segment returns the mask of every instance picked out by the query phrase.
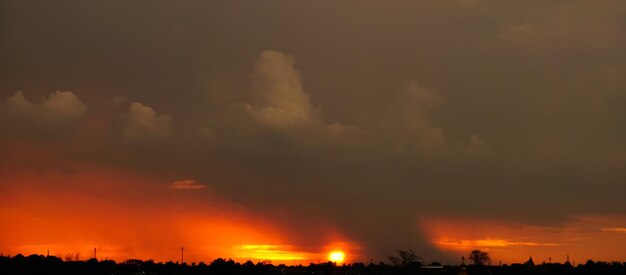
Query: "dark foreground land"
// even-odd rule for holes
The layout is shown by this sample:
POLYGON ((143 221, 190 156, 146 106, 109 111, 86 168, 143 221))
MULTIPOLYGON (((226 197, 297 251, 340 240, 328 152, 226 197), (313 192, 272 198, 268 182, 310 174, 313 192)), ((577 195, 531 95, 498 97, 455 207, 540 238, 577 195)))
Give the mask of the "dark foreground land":
POLYGON ((51 256, 34 255, 28 256, 18 255, 14 257, 0 256, 0 274, 4 275, 23 274, 61 274, 65 275, 80 274, 98 275, 103 274, 127 275, 187 274, 191 275, 212 274, 291 274, 326 275, 411 274, 493 274, 603 274, 626 274, 626 263, 612 262, 613 263, 591 261, 574 267, 568 264, 542 264, 538 265, 522 264, 517 264, 498 266, 443 266, 435 264, 431 265, 392 266, 384 263, 374 264, 367 264, 357 263, 346 265, 336 265, 332 263, 312 264, 305 266, 295 266, 275 265, 266 262, 256 263, 248 262, 241 264, 230 260, 218 259, 208 264, 203 263, 195 264, 180 264, 171 262, 163 263, 156 263, 152 261, 128 260, 120 263, 110 260, 99 261, 95 259, 84 261, 64 261, 57 257, 51 256))

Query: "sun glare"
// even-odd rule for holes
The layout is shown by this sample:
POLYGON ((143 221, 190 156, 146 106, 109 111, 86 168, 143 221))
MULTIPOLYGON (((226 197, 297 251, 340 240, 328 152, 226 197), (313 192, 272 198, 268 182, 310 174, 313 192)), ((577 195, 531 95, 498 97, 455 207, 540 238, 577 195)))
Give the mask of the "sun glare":
POLYGON ((345 257, 345 253, 342 251, 333 251, 328 254, 328 260, 332 262, 338 263, 342 263, 344 261, 345 257))
POLYGON ((247 245, 241 245, 236 247, 235 249, 238 253, 240 258, 244 259, 263 260, 267 260, 281 262, 300 260, 305 260, 307 257, 305 253, 292 251, 291 246, 285 245, 266 245, 264 244, 260 245, 252 244, 247 245))

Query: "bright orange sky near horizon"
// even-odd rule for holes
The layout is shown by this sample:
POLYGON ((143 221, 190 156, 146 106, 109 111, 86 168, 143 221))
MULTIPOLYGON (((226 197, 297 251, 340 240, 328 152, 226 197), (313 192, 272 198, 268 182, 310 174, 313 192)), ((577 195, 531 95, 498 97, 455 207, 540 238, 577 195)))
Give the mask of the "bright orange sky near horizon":
MULTIPOLYGON (((20 173, 18 168, 12 175, 5 174, 0 178, 13 184, 0 195, 0 216, 4 223, 0 230, 0 252, 6 255, 25 254, 51 254, 62 258, 78 253, 81 260, 91 257, 96 247, 98 259, 124 260, 129 258, 150 259, 158 261, 180 261, 180 247, 185 247, 185 262, 209 262, 218 257, 257 261, 269 260, 275 263, 304 264, 330 260, 330 252, 345 251, 345 259, 339 262, 369 261, 370 257, 362 254, 363 247, 336 237, 331 243, 320 243, 318 247, 299 247, 297 243, 298 235, 245 207, 220 198, 217 194, 211 194, 211 203, 198 202, 188 196, 190 192, 212 192, 203 188, 194 188, 187 182, 157 185, 157 190, 143 190, 147 185, 141 183, 151 179, 127 173, 114 173, 108 170, 89 173, 36 175, 20 173), (61 184, 72 187, 62 190, 35 190, 37 181, 45 180, 52 186, 61 184), (110 191, 126 187, 126 192, 121 194, 110 191)), ((623 216, 582 217, 559 227, 540 227, 485 220, 438 218, 422 218, 419 222, 419 231, 423 232, 435 247, 458 258, 473 249, 483 249, 491 254, 492 264, 522 262, 531 256, 538 262, 563 262, 568 253, 572 261, 580 263, 590 258, 601 260, 618 261, 623 260, 626 241, 626 228, 621 227, 626 221, 623 216)))
POLYGON ((459 259, 473 249, 479 249, 489 253, 493 264, 504 263, 502 264, 522 263, 532 257, 535 263, 548 262, 565 262, 569 254, 569 261, 577 264, 583 263, 590 259, 597 260, 622 262, 626 254, 626 228, 622 227, 626 222, 626 217, 614 216, 588 216, 575 219, 561 226, 548 226, 528 225, 491 220, 473 220, 465 218, 452 219, 448 218, 426 218, 422 220, 421 227, 434 246, 444 251, 458 255, 459 259))
POLYGON ((137 176, 127 172, 116 173, 103 170, 94 173, 56 174, 26 174, 17 169, 1 175, 0 180, 11 183, 0 196, 0 218, 3 222, 0 232, 0 252, 4 255, 29 254, 53 255, 64 259, 71 255, 83 260, 92 257, 95 247, 98 259, 113 259, 119 261, 132 258, 160 261, 180 261, 181 247, 185 247, 184 262, 209 262, 217 258, 230 258, 242 262, 247 260, 291 264, 304 264, 329 261, 328 252, 340 250, 350 253, 345 259, 358 260, 358 246, 346 242, 335 234, 329 234, 326 242, 320 243, 318 247, 298 247, 290 242, 293 235, 275 223, 242 206, 223 199, 204 187, 192 186, 192 181, 185 180, 156 186, 151 190, 146 190, 149 178, 137 176), (204 192, 212 198, 209 203, 195 199, 189 193, 204 192), (43 180, 52 186, 65 186, 63 190, 52 188, 48 190, 37 190, 43 180), (122 188, 125 192, 117 193, 122 188))

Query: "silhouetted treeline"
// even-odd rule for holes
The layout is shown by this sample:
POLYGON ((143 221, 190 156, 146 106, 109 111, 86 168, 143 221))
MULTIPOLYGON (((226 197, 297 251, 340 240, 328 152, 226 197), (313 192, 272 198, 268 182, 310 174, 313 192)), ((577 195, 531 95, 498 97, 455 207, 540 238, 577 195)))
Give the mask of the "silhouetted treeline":
POLYGON ((72 275, 76 274, 103 275, 160 275, 230 274, 234 275, 269 274, 347 275, 402 274, 466 274, 470 275, 479 274, 505 275, 530 274, 602 274, 606 275, 619 274, 626 274, 626 263, 612 262, 613 263, 591 261, 574 267, 568 264, 542 264, 538 265, 520 264, 497 266, 482 266, 476 265, 462 266, 442 266, 437 263, 426 265, 395 266, 384 263, 372 264, 355 263, 344 265, 337 265, 333 263, 312 264, 305 266, 297 266, 275 265, 268 262, 253 263, 249 261, 245 263, 238 263, 232 260, 217 259, 208 264, 203 263, 181 264, 172 262, 162 263, 156 263, 152 261, 128 260, 120 263, 110 260, 64 261, 58 257, 37 255, 26 256, 18 255, 13 257, 0 256, 0 274, 5 275, 29 274, 72 275))

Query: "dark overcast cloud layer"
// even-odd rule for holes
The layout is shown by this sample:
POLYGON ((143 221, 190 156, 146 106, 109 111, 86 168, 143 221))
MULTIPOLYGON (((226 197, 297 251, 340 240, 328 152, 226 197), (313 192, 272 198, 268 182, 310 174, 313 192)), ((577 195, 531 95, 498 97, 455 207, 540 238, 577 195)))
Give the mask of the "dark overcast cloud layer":
MULTIPOLYGON (((43 166, 82 162, 161 176, 165 182, 191 178, 238 204, 245 205, 270 217, 282 217, 295 236, 316 235, 315 228, 290 219, 309 214, 312 221, 331 224, 372 253, 386 254, 394 248, 417 247, 435 256, 416 226, 419 216, 468 216, 530 224, 557 226, 575 217, 590 215, 626 215, 626 1, 499 1, 461 0, 453 1, 191 1, 185 3, 160 1, 3 1, 0 5, 0 94, 3 101, 0 136, 4 148, 0 163, 28 166, 34 162, 16 155, 15 146, 50 151, 56 160, 43 166)), ((317 239, 294 239, 304 245, 317 239)))

